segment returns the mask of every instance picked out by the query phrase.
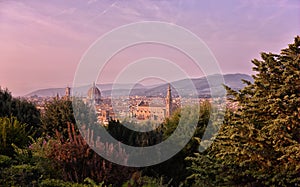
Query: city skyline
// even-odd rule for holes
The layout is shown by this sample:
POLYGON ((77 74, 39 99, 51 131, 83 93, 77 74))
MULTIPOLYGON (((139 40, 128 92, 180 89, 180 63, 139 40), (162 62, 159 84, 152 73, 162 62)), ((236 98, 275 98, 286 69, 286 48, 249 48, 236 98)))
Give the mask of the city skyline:
MULTIPOLYGON (((253 74, 251 60, 259 57, 259 52, 272 52, 277 53, 289 43, 292 43, 294 36, 299 35, 300 25, 300 5, 296 0, 268 1, 244 1, 240 0, 230 1, 221 1, 204 2, 195 0, 187 1, 176 0, 171 2, 167 1, 103 1, 97 0, 83 1, 57 1, 45 2, 29 0, 25 2, 17 1, 0 1, 0 45, 1 53, 0 86, 8 88, 16 96, 24 95, 36 89, 56 87, 62 87, 72 84, 77 66, 83 54, 93 42, 104 34, 119 26, 140 21, 162 21, 179 25, 193 32, 205 42, 218 60, 222 73, 240 73, 253 74)), ((174 61, 183 60, 175 63, 188 63, 176 51, 160 46, 147 45, 140 47, 136 46, 129 49, 123 53, 117 54, 107 72, 104 72, 99 83, 105 83, 112 82, 117 73, 118 65, 123 63, 123 66, 137 58, 152 55, 161 56, 161 49, 170 53, 164 57, 174 61)), ((203 77, 191 68, 189 74, 193 77, 203 77)))

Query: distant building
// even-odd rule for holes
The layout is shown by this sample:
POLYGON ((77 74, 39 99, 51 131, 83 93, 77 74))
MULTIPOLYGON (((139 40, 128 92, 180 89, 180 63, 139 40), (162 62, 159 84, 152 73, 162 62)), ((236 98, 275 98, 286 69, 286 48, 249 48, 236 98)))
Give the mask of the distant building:
POLYGON ((94 105, 97 116, 98 122, 99 122, 103 125, 108 125, 109 121, 113 120, 115 119, 115 115, 113 109, 111 105, 111 100, 109 99, 101 98, 101 93, 99 89, 97 87, 95 83, 93 83, 92 87, 88 90, 87 95, 85 102, 91 105, 94 105))
POLYGON ((71 95, 71 88, 67 86, 65 90, 65 96, 69 98, 71 95))
POLYGON ((172 114, 172 110, 173 110, 172 106, 172 102, 171 87, 169 83, 168 85, 168 89, 166 99, 166 117, 170 117, 172 114))
POLYGON ((71 96, 71 89, 68 85, 65 89, 65 94, 63 98, 65 100, 69 100, 71 96))
POLYGON ((147 102, 141 101, 137 106, 135 111, 134 112, 135 114, 134 115, 136 119, 141 120, 145 120, 150 119, 151 114, 150 113, 149 103, 147 102))
POLYGON ((94 105, 99 105, 101 102, 101 93, 100 91, 96 86, 94 82, 93 85, 88 91, 87 96, 87 100, 91 103, 96 104, 94 105))
POLYGON ((108 125, 109 121, 113 118, 110 116, 110 111, 108 110, 101 110, 101 108, 99 112, 96 113, 98 113, 98 117, 97 117, 99 121, 103 123, 104 125, 108 125))
MULTIPOLYGON (((123 116, 124 118, 129 117, 134 119, 138 121, 149 121, 147 120, 154 121, 160 123, 164 121, 166 117, 171 117, 172 113, 177 105, 173 100, 172 95, 171 89, 171 85, 169 83, 165 99, 161 98, 155 98, 162 101, 156 102, 151 102, 151 98, 146 98, 146 97, 141 100, 135 98, 131 104, 124 109, 121 105, 127 100, 119 100, 117 105, 113 107, 111 99, 105 98, 102 99, 100 90, 96 86, 94 82, 92 86, 88 91, 86 96, 85 102, 95 106, 95 108, 97 115, 98 121, 106 126, 110 120, 116 120, 117 116, 119 117, 123 116)), ((67 96, 70 90, 66 89, 66 94, 67 96)))
POLYGON ((132 107, 133 109, 133 114, 132 116, 138 120, 151 120, 161 122, 167 117, 169 117, 172 115, 172 111, 175 109, 175 105, 173 105, 173 101, 171 93, 171 87, 169 83, 165 102, 165 104, 161 103, 163 104, 154 103, 156 104, 149 104, 149 102, 143 101, 139 102, 136 107, 132 107))

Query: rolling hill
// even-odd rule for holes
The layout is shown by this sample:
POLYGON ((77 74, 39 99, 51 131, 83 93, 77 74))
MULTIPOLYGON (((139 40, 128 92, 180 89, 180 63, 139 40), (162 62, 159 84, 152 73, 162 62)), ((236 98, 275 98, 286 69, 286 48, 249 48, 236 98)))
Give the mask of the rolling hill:
MULTIPOLYGON (((119 95, 126 95, 130 92, 130 95, 149 96, 165 96, 168 85, 166 82, 166 84, 154 85, 156 86, 151 85, 147 86, 140 84, 115 84, 117 85, 109 84, 97 84, 97 86, 101 91, 102 96, 109 96, 112 92, 112 88, 114 88, 114 94, 119 95)), ((210 91, 214 88, 214 81, 220 77, 220 75, 210 75, 210 76, 192 79, 185 79, 172 82, 171 84, 173 88, 172 90, 175 95, 177 94, 175 87, 179 90, 180 93, 184 93, 188 94, 192 89, 188 86, 191 80, 201 98, 210 95, 210 91)), ((241 80, 244 79, 252 82, 253 78, 249 75, 236 73, 238 74, 223 74, 224 84, 236 90, 243 88, 245 86, 241 80)), ((37 90, 25 95, 25 97, 35 96, 46 97, 56 96, 58 94, 61 96, 65 94, 65 88, 49 88, 45 89, 41 89, 37 90)), ((86 85, 88 86, 83 86, 76 89, 76 92, 80 92, 80 96, 86 96, 87 91, 92 85, 86 85)))

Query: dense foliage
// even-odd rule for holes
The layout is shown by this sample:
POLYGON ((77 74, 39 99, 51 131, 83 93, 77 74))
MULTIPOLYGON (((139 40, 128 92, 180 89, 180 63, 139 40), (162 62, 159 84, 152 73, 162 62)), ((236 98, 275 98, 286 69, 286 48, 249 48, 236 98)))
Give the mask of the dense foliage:
POLYGON ((27 124, 26 130, 28 131, 30 130, 31 135, 36 136, 36 137, 40 135, 41 131, 40 113, 36 108, 34 104, 30 103, 25 100, 17 98, 13 98, 11 94, 7 89, 2 89, 0 86, 0 117, 9 117, 13 116, 17 118, 17 119, 20 123, 27 124))
POLYGON ((12 146, 16 145, 19 147, 23 148, 30 145, 29 133, 26 130, 26 126, 25 124, 21 124, 15 117, 3 117, 5 118, 0 118, 0 155, 2 155, 13 156, 15 152, 14 151, 14 147, 12 146))
POLYGON ((43 126, 44 134, 49 137, 55 137, 57 132, 61 134, 60 138, 65 140, 68 138, 67 125, 68 123, 72 123, 75 124, 75 120, 72 107, 72 103, 70 100, 60 99, 55 99, 52 101, 47 103, 45 107, 45 112, 42 117, 42 122, 43 126))
MULTIPOLYGON (((185 158, 194 154, 192 153, 198 152, 199 143, 199 139, 201 139, 206 128, 208 123, 211 111, 211 104, 207 101, 200 105, 199 118, 197 126, 195 130, 194 136, 181 151, 168 160, 164 162, 154 166, 144 168, 143 173, 153 177, 163 177, 164 183, 169 183, 174 186, 179 186, 185 179, 187 177, 191 174, 187 169, 189 163, 185 161, 185 158)), ((173 113, 171 117, 167 119, 163 124, 163 138, 166 139, 174 132, 178 125, 180 120, 182 120, 182 114, 180 109, 179 109, 173 113)), ((198 111, 193 106, 191 109, 193 111, 198 111)))
POLYGON ((262 53, 261 56, 262 60, 253 59, 254 68, 252 69, 258 73, 253 76, 254 83, 243 81, 248 85, 239 91, 235 91, 227 87, 228 93, 232 100, 239 103, 239 110, 232 112, 228 112, 228 118, 212 147, 208 151, 193 158, 189 158, 192 162, 192 167, 190 168, 193 173, 190 178, 195 181, 196 185, 227 186, 237 185, 244 186, 250 185, 261 186, 298 186, 300 183, 300 133, 300 47, 300 37, 296 37, 294 43, 290 44, 288 48, 282 50, 280 54, 262 53))
MULTIPOLYGON (((149 146, 157 144, 161 142, 162 140, 162 127, 159 127, 154 130, 146 132, 140 132, 134 131, 128 128, 123 124, 122 124, 118 121, 113 120, 111 121, 110 121, 107 127, 107 131, 116 139, 121 142, 128 145, 140 147, 145 146, 149 146)), ((127 124, 128 126, 128 122, 126 122, 127 124)), ((133 125, 135 124, 131 124, 129 125, 133 125)))
POLYGON ((62 172, 62 178, 67 181, 70 181, 79 183, 84 182, 85 178, 90 178, 97 182, 104 182, 104 184, 113 184, 119 186, 123 183, 130 178, 134 170, 133 169, 114 164, 104 159, 97 154, 94 150, 100 151, 101 149, 110 150, 110 154, 117 151, 117 154, 112 156, 118 159, 122 160, 126 163, 127 156, 125 152, 121 149, 117 149, 114 145, 108 144, 103 143, 98 140, 94 140, 91 138, 93 132, 88 129, 91 132, 84 134, 89 136, 84 139, 81 135, 77 133, 75 129, 75 125, 68 123, 67 131, 69 136, 67 141, 61 142, 58 138, 50 142, 50 146, 51 150, 47 155, 47 157, 52 159, 61 168, 62 172), (92 150, 88 145, 94 145, 92 150))

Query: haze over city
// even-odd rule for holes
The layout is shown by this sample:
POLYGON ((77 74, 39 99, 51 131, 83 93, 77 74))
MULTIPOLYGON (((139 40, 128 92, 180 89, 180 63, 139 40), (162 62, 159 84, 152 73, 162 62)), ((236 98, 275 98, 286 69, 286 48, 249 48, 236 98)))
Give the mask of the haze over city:
MULTIPOLYGON (((293 37, 300 33, 300 3, 296 0, 264 1, 246 1, 242 0, 220 1, 177 0, 173 1, 125 1, 91 0, 61 1, 57 0, 51 1, 39 1, 30 0, 26 1, 0 1, 0 58, 1 62, 0 77, 0 85, 9 89, 14 96, 21 96, 39 88, 64 87, 72 84, 76 68, 82 56, 92 43, 104 34, 119 26, 140 21, 161 21, 175 24, 183 27, 194 33, 205 42, 218 60, 222 73, 240 73, 253 74, 251 60, 259 57, 259 52, 277 52, 293 41, 293 37)), ((164 46, 147 45, 143 46, 135 46, 115 56, 105 72, 100 76, 98 83, 112 83, 121 64, 125 65, 133 60, 147 56, 162 56, 176 63, 189 63, 176 51, 164 46)), ((190 67, 189 74, 193 77, 200 77, 204 75, 190 67)))

